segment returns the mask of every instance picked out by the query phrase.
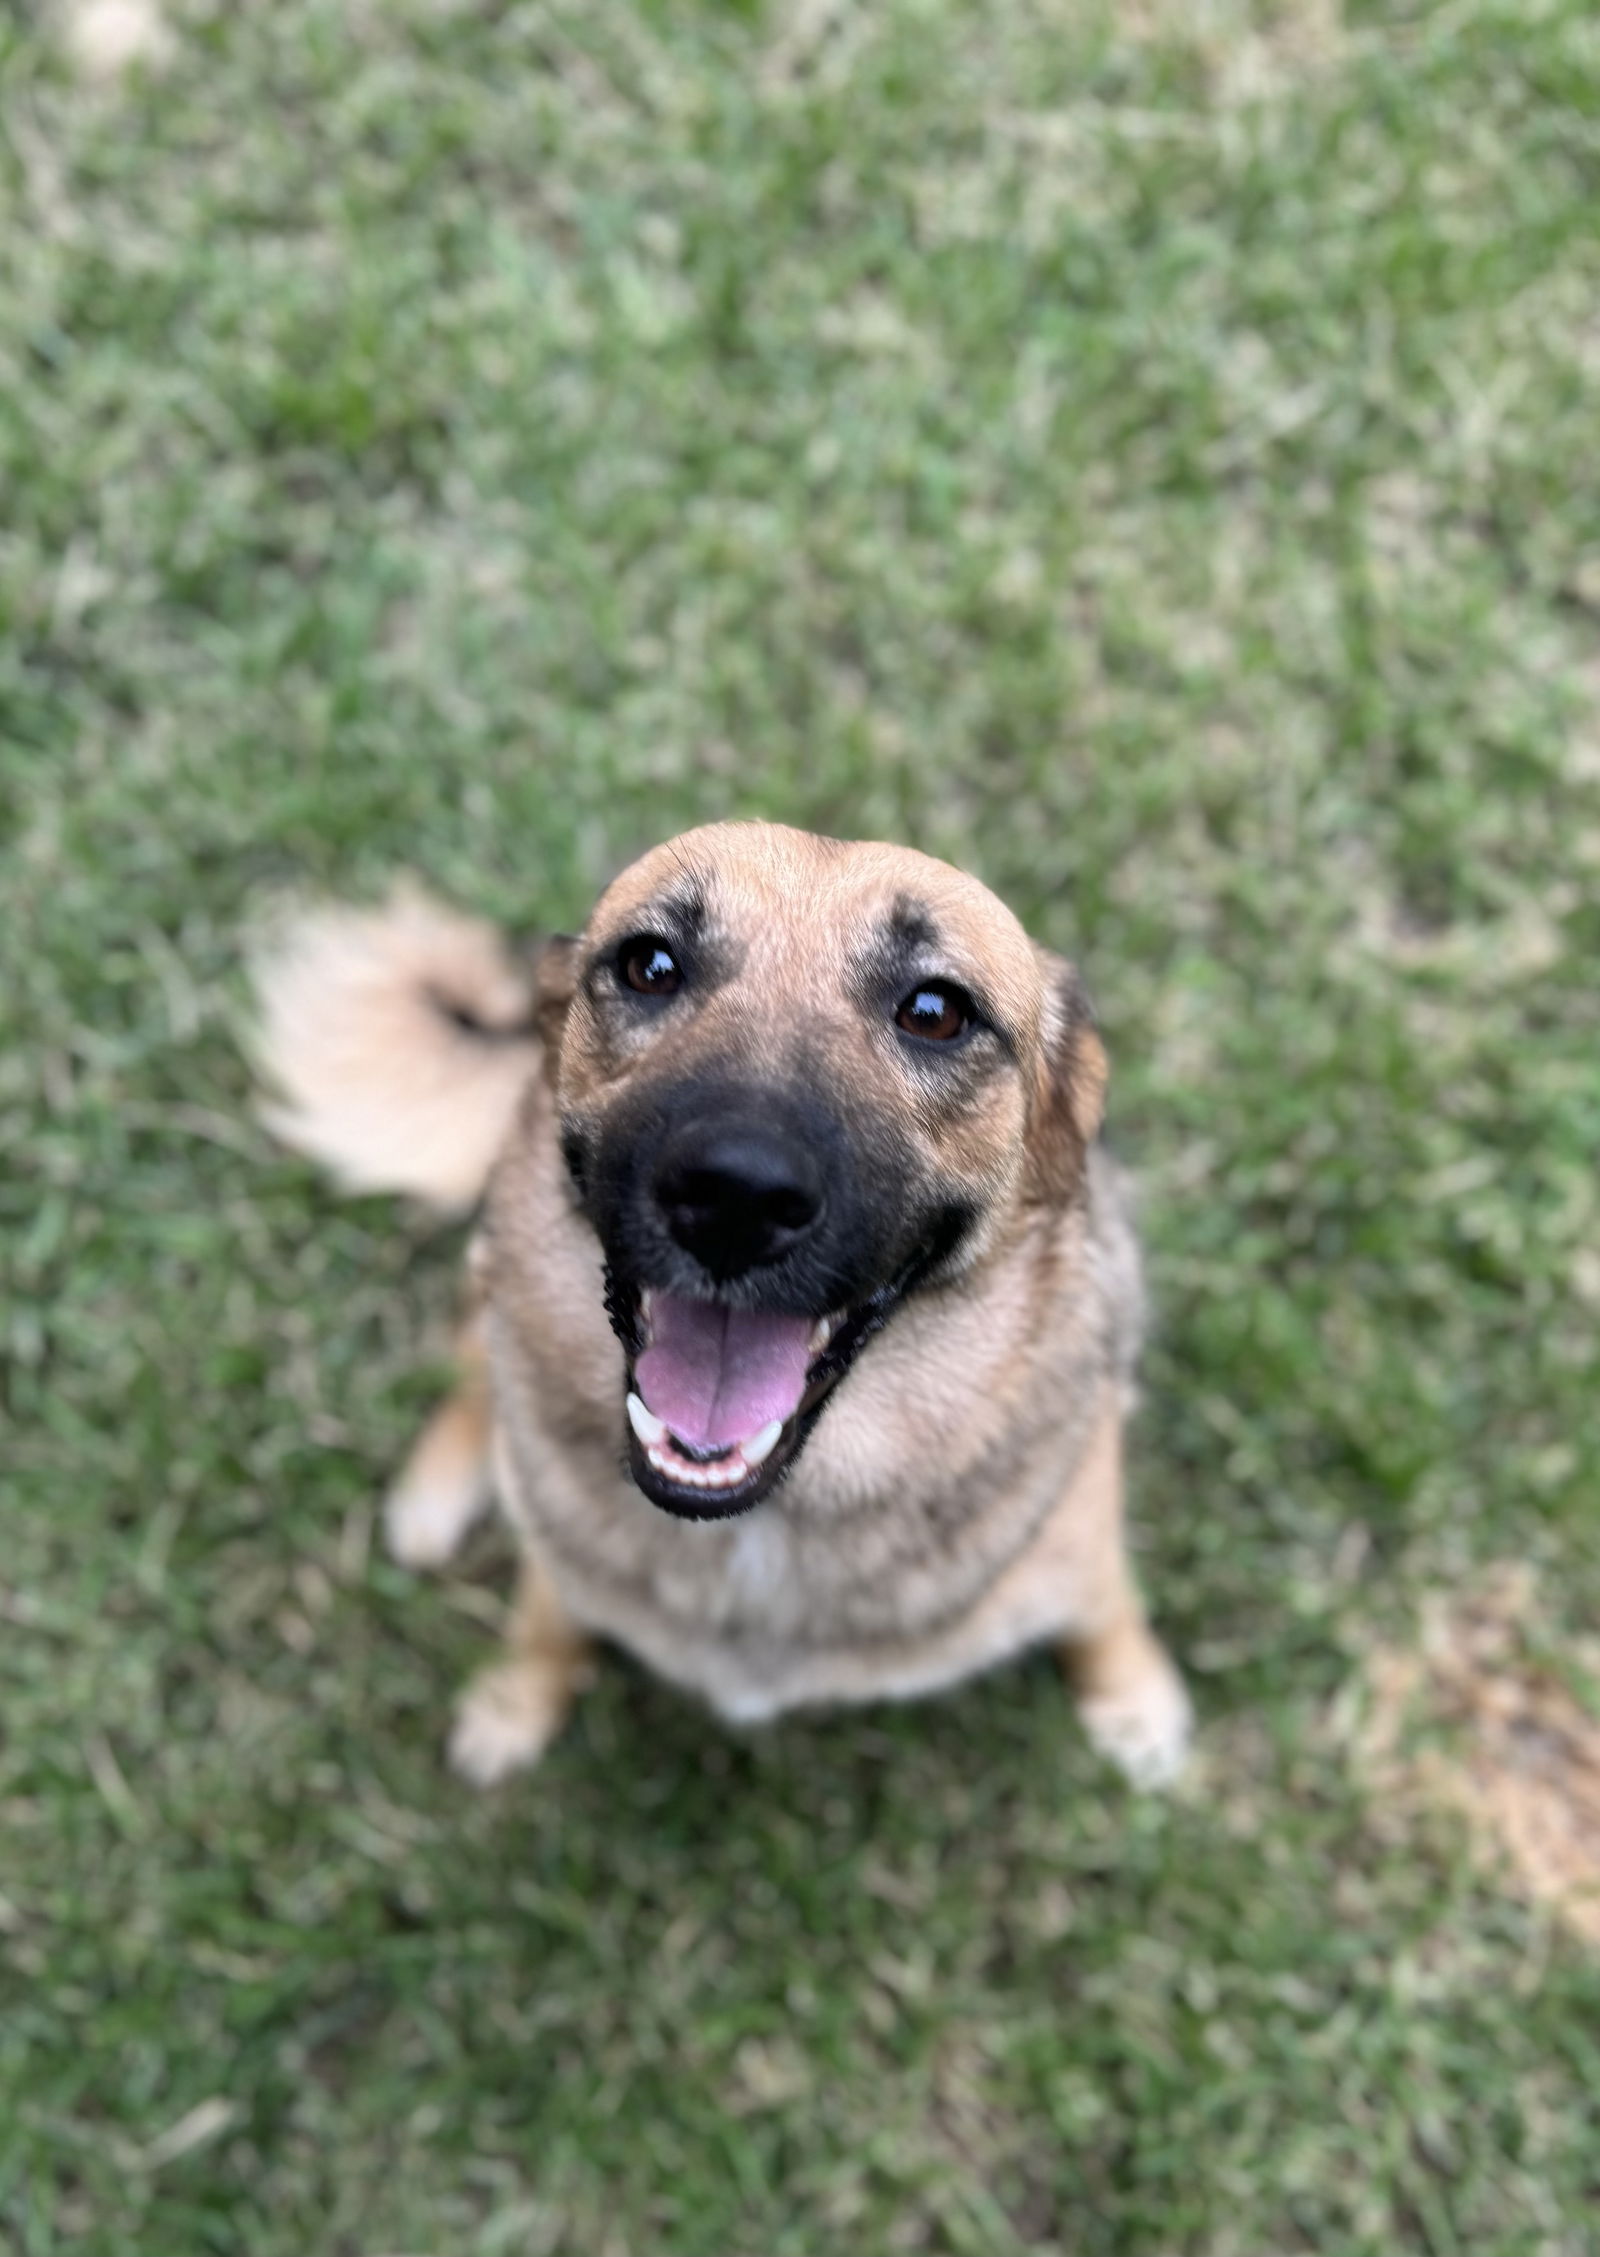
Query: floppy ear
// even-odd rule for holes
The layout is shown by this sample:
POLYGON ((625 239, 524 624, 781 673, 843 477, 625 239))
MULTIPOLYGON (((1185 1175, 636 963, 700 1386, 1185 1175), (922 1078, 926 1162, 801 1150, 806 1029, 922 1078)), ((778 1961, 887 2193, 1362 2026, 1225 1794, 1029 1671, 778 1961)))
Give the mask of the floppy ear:
POLYGON ((1048 950, 1035 948, 1047 989, 1039 1060, 1028 1125, 1028 1185, 1031 1196, 1042 1204, 1061 1204, 1071 1199, 1081 1182, 1086 1155, 1101 1125, 1108 1072, 1107 1058, 1075 966, 1048 950))
POLYGON ((579 942, 576 936, 561 934, 549 936, 539 947, 534 966, 534 1022, 542 1045, 544 1069, 549 1085, 554 1088, 567 1012, 576 992, 579 942))

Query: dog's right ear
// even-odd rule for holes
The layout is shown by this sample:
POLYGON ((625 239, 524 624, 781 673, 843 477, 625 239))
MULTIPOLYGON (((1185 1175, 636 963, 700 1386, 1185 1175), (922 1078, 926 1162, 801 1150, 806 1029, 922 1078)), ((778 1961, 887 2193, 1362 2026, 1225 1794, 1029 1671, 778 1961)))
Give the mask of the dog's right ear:
POLYGON ((1078 1196, 1087 1152, 1098 1134, 1102 1120, 1108 1071, 1106 1054, 1076 967, 1036 944, 1036 955, 1046 982, 1046 1006, 1041 1057, 1028 1128, 1029 1185, 1033 1197, 1046 1204, 1061 1204, 1078 1196))
POLYGON ((534 964, 534 1023, 542 1045, 546 1077, 554 1084, 567 1013, 577 989, 579 941, 576 936, 559 934, 550 936, 540 945, 534 964))

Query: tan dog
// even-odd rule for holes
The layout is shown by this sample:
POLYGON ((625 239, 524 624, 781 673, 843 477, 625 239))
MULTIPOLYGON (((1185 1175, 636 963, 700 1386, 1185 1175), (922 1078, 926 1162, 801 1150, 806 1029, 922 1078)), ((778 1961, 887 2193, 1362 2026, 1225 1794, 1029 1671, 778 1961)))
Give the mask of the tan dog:
POLYGON ((1047 1640, 1070 1667, 1092 1741, 1142 1784, 1168 1780, 1182 1763, 1190 1720, 1181 1680, 1147 1627, 1123 1549, 1121 1455, 1141 1320, 1139 1260, 1118 1175, 1097 1144, 1106 1065, 1073 969, 1031 942, 1005 907, 975 880, 918 853, 751 823, 695 830, 647 855, 609 887, 581 938, 550 941, 527 974, 489 931, 410 894, 377 913, 330 911, 302 920, 261 968, 261 1059, 280 1095, 275 1126, 354 1185, 470 1205, 488 1181, 460 1388, 427 1428, 387 1508, 394 1552, 414 1564, 444 1559, 495 1487, 519 1539, 524 1565, 505 1658, 468 1688, 451 1745, 457 1767, 481 1783, 538 1759, 589 1671, 591 1637, 612 1636, 732 1719, 762 1719, 795 1704, 922 1694, 1047 1640))

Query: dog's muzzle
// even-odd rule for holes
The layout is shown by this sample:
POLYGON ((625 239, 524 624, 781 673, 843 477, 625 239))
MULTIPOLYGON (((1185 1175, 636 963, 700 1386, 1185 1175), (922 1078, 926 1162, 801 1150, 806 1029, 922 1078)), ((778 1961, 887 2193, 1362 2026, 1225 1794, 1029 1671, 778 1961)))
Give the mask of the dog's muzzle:
POLYGON ((918 1193, 910 1156, 889 1135, 851 1134, 810 1086, 756 1087, 728 1076, 639 1093, 577 1148, 577 1130, 568 1141, 569 1164, 606 1252, 609 1314, 627 1355, 626 1409, 630 1472, 650 1501, 683 1518, 721 1518, 743 1511, 769 1493, 793 1466, 836 1384, 906 1293, 933 1273, 961 1236, 967 1217, 918 1193))

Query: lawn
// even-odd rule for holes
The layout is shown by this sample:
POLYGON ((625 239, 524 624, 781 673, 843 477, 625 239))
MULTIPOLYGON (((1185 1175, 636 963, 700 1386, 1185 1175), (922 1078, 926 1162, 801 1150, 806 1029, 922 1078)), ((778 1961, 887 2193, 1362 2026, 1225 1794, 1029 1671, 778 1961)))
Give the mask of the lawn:
POLYGON ((0 1575, 0 2246, 17 2257, 875 2257, 900 2250, 980 2257, 1589 2257, 1600 2244, 1600 1952, 1425 1794, 1395 1793, 1360 1755, 1374 1656, 1417 1651, 1423 1609, 1517 1563, 1534 1666, 1566 1678, 1600 1607, 1600 21, 1588 0, 1456 0, 1451 6, 1091 0, 634 0, 212 0, 142 75, 90 77, 37 6, 0 26, 0 1056, 4 1552, 0 1575), (342 1202, 253 1125, 239 1043, 241 931, 285 887, 369 893, 399 866, 523 930, 568 926, 631 853, 693 820, 740 811, 910 842, 972 866, 1086 971, 1113 1057, 1112 1138, 1140 1173, 1157 1315, 1133 1460, 1137 1532, 1152 1602, 1197 1691, 1201 1756, 1174 1801, 1134 1798, 1091 1758, 1042 1660, 922 1708, 817 1717, 738 1737, 616 1659, 537 1778, 477 1799, 440 1764, 449 1699, 491 1644, 508 1558, 495 1536, 437 1580, 403 1574, 375 1541, 375 1500, 440 1379, 460 1239, 383 1200, 342 1202))

